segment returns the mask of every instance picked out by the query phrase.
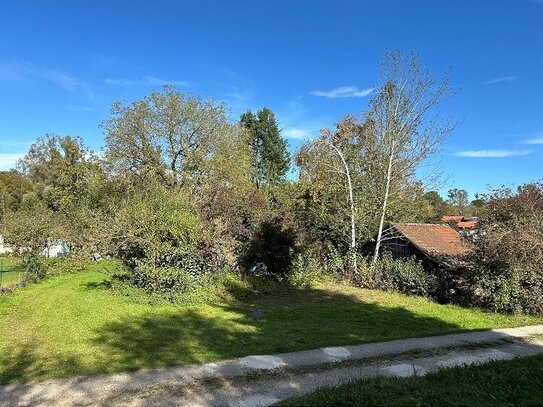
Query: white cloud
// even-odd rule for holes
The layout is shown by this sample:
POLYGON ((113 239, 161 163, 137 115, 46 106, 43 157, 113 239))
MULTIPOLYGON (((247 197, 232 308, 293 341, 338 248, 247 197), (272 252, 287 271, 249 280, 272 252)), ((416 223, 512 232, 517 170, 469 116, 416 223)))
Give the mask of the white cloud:
POLYGON ((108 78, 103 81, 108 85, 123 86, 162 86, 167 84, 175 86, 190 87, 191 83, 187 81, 173 80, 167 80, 158 78, 151 76, 146 76, 140 79, 114 79, 108 78))
POLYGON ((299 128, 291 127, 292 128, 283 129, 282 131, 282 135, 287 138, 289 139, 304 140, 310 138, 312 134, 309 130, 299 128))
POLYGON ((360 89, 355 86, 344 86, 333 89, 329 91, 314 91, 310 93, 315 96, 319 96, 333 99, 340 98, 365 97, 372 93, 374 89, 372 88, 360 89))
POLYGON ((536 145, 543 144, 543 135, 539 136, 537 136, 533 138, 523 141, 522 144, 529 144, 536 145))
POLYGON ((516 76, 503 76, 505 77, 500 77, 492 79, 488 81, 484 82, 484 84, 493 84, 505 82, 509 82, 514 81, 518 79, 516 76))
POLYGON ((85 87, 86 85, 74 77, 66 73, 43 66, 33 64, 26 62, 15 62, 13 63, 4 63, 0 64, 0 80, 11 82, 22 82, 28 78, 36 78, 45 80, 63 88, 71 91, 79 87, 85 87))
POLYGON ((14 168, 18 160, 23 157, 26 153, 0 153, 0 171, 3 171, 8 170, 14 168))
POLYGON ((524 156, 530 154, 534 150, 468 150, 464 151, 461 151, 454 154, 455 156, 473 158, 501 158, 519 156, 524 156))

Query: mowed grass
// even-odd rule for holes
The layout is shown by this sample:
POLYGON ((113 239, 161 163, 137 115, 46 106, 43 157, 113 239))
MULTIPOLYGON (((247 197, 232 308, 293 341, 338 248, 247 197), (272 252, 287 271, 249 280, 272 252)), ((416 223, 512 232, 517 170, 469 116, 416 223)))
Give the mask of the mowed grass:
POLYGON ((13 257, 0 257, 0 288, 5 287, 11 287, 17 285, 21 281, 24 271, 24 266, 21 259, 13 257))
POLYGON ((333 388, 325 388, 308 395, 284 401, 278 404, 284 406, 482 406, 532 406, 541 405, 543 401, 543 354, 534 357, 520 358, 509 361, 497 361, 475 366, 450 368, 426 376, 403 379, 397 378, 378 378, 358 381, 333 388))
POLYGON ((241 356, 302 350, 326 346, 336 346, 442 334, 469 330, 516 326, 543 323, 542 317, 502 315, 448 305, 440 305, 424 299, 392 293, 360 289, 332 282, 315 289, 300 290, 292 289, 278 291, 250 304, 239 301, 225 304, 181 306, 172 304, 152 305, 134 301, 131 297, 112 294, 108 287, 109 274, 103 271, 109 263, 96 263, 81 272, 56 276, 0 297, 0 383, 21 382, 32 380, 206 362, 241 356), (253 315, 255 308, 262 312, 253 315))

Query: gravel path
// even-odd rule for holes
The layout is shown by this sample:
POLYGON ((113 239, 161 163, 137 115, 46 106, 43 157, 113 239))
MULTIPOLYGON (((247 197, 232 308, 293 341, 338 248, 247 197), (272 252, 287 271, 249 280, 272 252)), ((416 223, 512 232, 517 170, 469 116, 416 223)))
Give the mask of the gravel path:
POLYGON ((271 355, 252 356, 216 363, 115 374, 46 381, 0 387, 0 406, 88 406, 116 405, 129 406, 174 405, 223 406, 267 406, 286 398, 310 392, 320 387, 341 384, 355 379, 383 375, 408 376, 414 374, 422 375, 447 366, 455 366, 543 353, 543 340, 532 337, 543 334, 543 325, 400 340, 354 346, 322 348, 308 351, 271 355))

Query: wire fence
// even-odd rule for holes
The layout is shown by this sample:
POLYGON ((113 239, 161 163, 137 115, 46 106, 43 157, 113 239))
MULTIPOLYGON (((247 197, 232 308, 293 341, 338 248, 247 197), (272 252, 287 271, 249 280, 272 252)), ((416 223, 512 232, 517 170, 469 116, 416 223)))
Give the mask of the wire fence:
POLYGON ((8 257, 0 258, 0 291, 10 290, 11 289, 21 285, 24 282, 26 271, 22 260, 18 258, 8 257))

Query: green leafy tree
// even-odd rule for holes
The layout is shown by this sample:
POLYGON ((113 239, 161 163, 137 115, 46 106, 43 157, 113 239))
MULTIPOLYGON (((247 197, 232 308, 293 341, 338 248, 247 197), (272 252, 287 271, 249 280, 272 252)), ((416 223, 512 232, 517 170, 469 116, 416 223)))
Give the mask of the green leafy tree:
POLYGON ((254 155, 253 171, 254 181, 257 187, 268 186, 274 187, 280 184, 284 181, 290 166, 290 156, 287 150, 287 143, 281 136, 275 116, 271 110, 267 108, 263 108, 255 114, 249 111, 241 115, 240 123, 249 133, 251 138, 250 145, 254 155))
POLYGON ((0 222, 3 220, 7 212, 17 210, 21 205, 26 194, 32 192, 33 188, 32 182, 29 179, 19 172, 15 170, 8 171, 0 171, 0 222))
POLYGON ((438 222, 441 220, 442 216, 447 214, 449 207, 446 201, 441 197, 437 191, 429 191, 424 194, 424 198, 430 206, 430 212, 427 220, 434 222, 438 222))
POLYGON ((91 206, 96 198, 96 192, 100 183, 105 178, 97 157, 84 144, 80 137, 64 136, 49 134, 32 144, 28 152, 20 161, 19 166, 22 171, 32 182, 38 198, 54 211, 67 213, 76 207, 91 206))
POLYGON ((116 103, 112 106, 111 117, 102 124, 105 131, 106 145, 106 161, 112 174, 129 177, 139 188, 155 183, 168 186, 196 188, 206 175, 202 173, 202 163, 213 154, 212 143, 233 126, 227 120, 226 105, 210 100, 203 100, 196 96, 184 95, 171 86, 165 86, 162 92, 154 91, 143 99, 128 104, 116 103))
POLYGON ((534 313, 540 315, 543 311, 543 182, 522 185, 515 191, 504 188, 493 191, 488 197, 486 214, 480 220, 478 237, 474 241, 476 249, 473 259, 470 287, 474 287, 475 302, 497 311, 534 313))
POLYGON ((468 194, 467 190, 454 188, 449 190, 447 194, 448 198, 448 201, 455 209, 460 215, 465 215, 468 204, 469 203, 468 198, 468 194))

